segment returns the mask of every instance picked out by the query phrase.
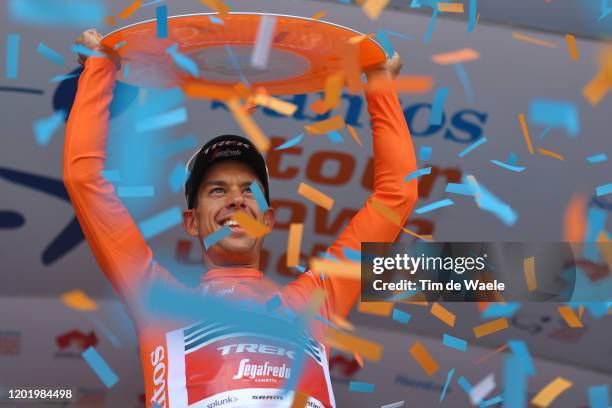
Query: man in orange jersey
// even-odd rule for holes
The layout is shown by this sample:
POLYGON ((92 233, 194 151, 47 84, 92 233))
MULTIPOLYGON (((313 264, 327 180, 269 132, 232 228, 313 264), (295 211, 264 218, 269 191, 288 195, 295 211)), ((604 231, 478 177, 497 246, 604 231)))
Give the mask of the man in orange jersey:
MULTIPOLYGON (((138 227, 118 198, 112 184, 103 178, 109 111, 119 59, 100 43, 101 34, 89 29, 76 42, 107 57, 80 57, 84 67, 67 127, 63 167, 64 181, 86 239, 101 269, 112 283, 137 327, 146 390, 147 406, 175 407, 284 407, 292 405, 293 392, 284 393, 283 388, 293 369, 298 347, 295 341, 266 337, 223 321, 220 315, 189 325, 162 323, 141 309, 140 290, 147 281, 160 280, 172 285, 181 285, 172 275, 157 263, 138 227)), ((248 139, 234 135, 224 135, 213 139, 196 152, 189 163, 190 175, 185 185, 187 208, 183 213, 183 227, 187 233, 198 240, 205 265, 197 292, 266 304, 273 298, 284 308, 297 313, 302 312, 315 292, 324 291, 325 299, 317 313, 327 321, 334 315, 345 318, 359 296, 360 280, 307 272, 283 288, 266 286, 262 291, 263 273, 258 269, 263 238, 250 236, 232 217, 239 210, 272 229, 275 221, 274 208, 260 209, 251 186, 254 180, 269 204, 269 180, 264 158, 248 139), (203 242, 211 234, 228 227, 232 233, 208 248, 203 242)), ((399 216, 401 225, 405 223, 417 200, 417 180, 404 183, 405 176, 416 170, 416 160, 408 128, 395 91, 387 85, 365 91, 371 120, 375 163, 373 193, 329 249, 328 254, 344 260, 343 249, 360 250, 361 241, 393 242, 401 228, 373 209, 372 200, 377 200, 399 216)), ((294 391, 307 395, 307 407, 335 407, 328 365, 329 353, 323 324, 315 321, 303 335, 304 358, 294 391)), ((401 68, 399 56, 395 55, 388 63, 365 72, 367 77, 388 84, 401 68)))

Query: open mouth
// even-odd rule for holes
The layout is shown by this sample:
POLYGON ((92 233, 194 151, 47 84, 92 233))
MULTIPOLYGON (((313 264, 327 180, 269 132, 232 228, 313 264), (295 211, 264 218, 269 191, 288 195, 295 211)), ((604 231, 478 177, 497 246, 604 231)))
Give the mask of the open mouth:
POLYGON ((241 228, 237 221, 236 221, 232 219, 228 219, 226 220, 220 224, 223 227, 228 226, 231 230, 233 232, 244 232, 243 228, 241 228))

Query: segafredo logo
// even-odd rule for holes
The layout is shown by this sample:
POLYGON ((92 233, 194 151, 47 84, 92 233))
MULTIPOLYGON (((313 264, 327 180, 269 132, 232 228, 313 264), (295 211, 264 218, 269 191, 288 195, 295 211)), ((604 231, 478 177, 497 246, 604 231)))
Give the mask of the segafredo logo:
POLYGON ((250 364, 250 359, 242 359, 240 362, 237 373, 232 378, 236 380, 245 378, 252 379, 263 377, 273 377, 281 379, 288 379, 291 374, 291 369, 284 363, 280 366, 271 365, 267 360, 264 364, 250 364))

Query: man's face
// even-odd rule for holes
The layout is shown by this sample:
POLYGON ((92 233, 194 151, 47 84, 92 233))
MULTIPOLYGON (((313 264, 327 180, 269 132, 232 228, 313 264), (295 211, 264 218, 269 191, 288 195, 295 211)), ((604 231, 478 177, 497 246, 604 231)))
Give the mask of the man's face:
POLYGON ((230 235, 204 251, 204 258, 216 266, 229 265, 248 264, 258 260, 263 238, 254 238, 248 235, 244 229, 234 223, 229 223, 232 215, 238 211, 242 211, 271 228, 274 223, 274 209, 269 209, 264 212, 260 212, 254 195, 250 187, 251 183, 255 180, 263 191, 262 187, 254 171, 246 164, 236 161, 229 160, 218 163, 212 166, 207 172, 199 187, 195 208, 184 211, 184 226, 187 233, 199 239, 204 250, 203 241, 207 236, 229 225, 232 231, 230 235))

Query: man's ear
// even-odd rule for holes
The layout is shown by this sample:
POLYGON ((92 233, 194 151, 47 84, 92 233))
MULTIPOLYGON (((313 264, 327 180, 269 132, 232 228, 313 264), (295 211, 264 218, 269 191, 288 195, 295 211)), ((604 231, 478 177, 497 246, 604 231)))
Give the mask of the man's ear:
POLYGON ((183 221, 182 223, 183 227, 187 234, 193 237, 198 237, 198 227, 196 215, 195 210, 191 209, 184 209, 182 215, 183 221))
POLYGON ((270 208, 266 209, 266 210, 263 215, 263 223, 271 229, 273 229, 275 222, 275 209, 270 207, 270 208))

